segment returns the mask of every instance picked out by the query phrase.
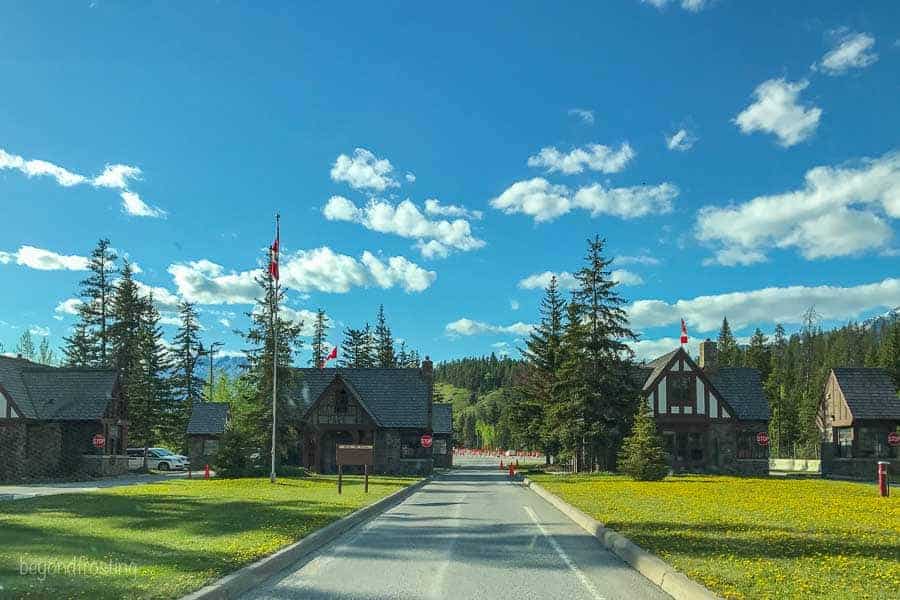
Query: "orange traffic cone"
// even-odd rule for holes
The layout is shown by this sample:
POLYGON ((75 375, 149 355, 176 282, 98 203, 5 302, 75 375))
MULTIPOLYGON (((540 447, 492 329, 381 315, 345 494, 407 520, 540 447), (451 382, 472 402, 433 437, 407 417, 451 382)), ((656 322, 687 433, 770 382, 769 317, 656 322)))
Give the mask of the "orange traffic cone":
POLYGON ((514 478, 515 476, 515 468, 513 464, 511 462, 509 465, 509 476, 510 478, 514 478))
POLYGON ((501 459, 499 467, 502 471, 504 468, 504 464, 502 459, 501 459))

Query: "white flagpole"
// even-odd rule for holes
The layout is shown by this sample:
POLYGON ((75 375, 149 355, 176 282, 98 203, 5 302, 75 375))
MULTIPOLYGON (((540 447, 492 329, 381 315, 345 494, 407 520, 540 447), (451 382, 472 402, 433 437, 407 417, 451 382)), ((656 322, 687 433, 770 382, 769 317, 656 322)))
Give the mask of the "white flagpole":
MULTIPOLYGON (((270 482, 275 484, 276 478, 276 450, 277 396, 277 363, 278 349, 277 345, 278 303, 278 278, 271 274, 274 280, 274 291, 272 313, 273 359, 272 423, 271 462, 270 482)), ((272 251, 271 261, 277 261, 280 250, 280 215, 276 214, 276 238, 277 249, 272 251)))

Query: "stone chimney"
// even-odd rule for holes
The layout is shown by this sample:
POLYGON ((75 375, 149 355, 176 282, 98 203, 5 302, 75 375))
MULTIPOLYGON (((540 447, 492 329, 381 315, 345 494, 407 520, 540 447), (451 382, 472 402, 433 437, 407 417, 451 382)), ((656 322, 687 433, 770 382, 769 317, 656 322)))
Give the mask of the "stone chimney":
POLYGON ((427 411, 427 424, 428 432, 433 432, 433 410, 434 388, 433 363, 427 354, 421 364, 421 373, 428 386, 427 411))
POLYGON ((716 342, 707 339, 699 345, 699 364, 700 368, 708 372, 716 370, 717 366, 717 347, 716 342))
POLYGON ((430 380, 433 379, 433 363, 428 355, 427 355, 421 364, 421 369, 423 376, 430 380))

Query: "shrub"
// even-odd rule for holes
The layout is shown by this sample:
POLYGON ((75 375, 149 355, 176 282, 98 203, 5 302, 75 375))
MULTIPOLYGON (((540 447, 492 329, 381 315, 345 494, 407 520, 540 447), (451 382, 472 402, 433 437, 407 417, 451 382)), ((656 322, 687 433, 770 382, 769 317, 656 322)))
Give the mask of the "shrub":
POLYGON ((653 416, 645 403, 641 402, 635 418, 631 434, 624 440, 618 461, 619 469, 634 479, 641 481, 652 481, 664 479, 668 472, 668 466, 666 462, 661 438, 658 434, 653 416))
POLYGON ((253 442, 247 434, 240 429, 230 428, 222 436, 217 454, 214 462, 214 466, 217 476, 225 478, 255 477, 266 474, 264 455, 259 449, 252 446, 253 442))

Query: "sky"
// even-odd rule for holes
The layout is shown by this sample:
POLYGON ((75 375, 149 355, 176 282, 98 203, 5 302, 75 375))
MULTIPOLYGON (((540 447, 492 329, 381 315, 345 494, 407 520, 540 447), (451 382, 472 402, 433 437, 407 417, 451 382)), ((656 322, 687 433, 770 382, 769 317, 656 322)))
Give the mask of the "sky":
POLYGON ((239 353, 256 289, 252 281, 273 238, 274 214, 281 213, 281 282, 287 291, 286 316, 310 324, 311 312, 322 307, 335 324, 328 338, 338 345, 342 328, 372 322, 381 303, 397 339, 437 360, 494 352, 516 356, 538 315, 539 299, 552 272, 568 287, 593 235, 605 237, 613 273, 640 341, 633 348, 642 359, 674 349, 684 317, 693 344, 715 334, 726 315, 740 339, 758 327, 770 334, 778 322, 795 331, 811 305, 827 326, 863 319, 900 306, 900 110, 900 4, 885 2, 739 2, 735 0, 611 0, 603 2, 506 2, 419 6, 404 3, 117 2, 75 1, 6 3, 0 9, 0 204, 5 225, 0 242, 0 341, 9 353, 24 330, 57 346, 71 332, 87 255, 101 237, 136 264, 144 291, 153 291, 170 338, 180 298, 198 304, 205 342, 222 341, 226 355, 239 353))

